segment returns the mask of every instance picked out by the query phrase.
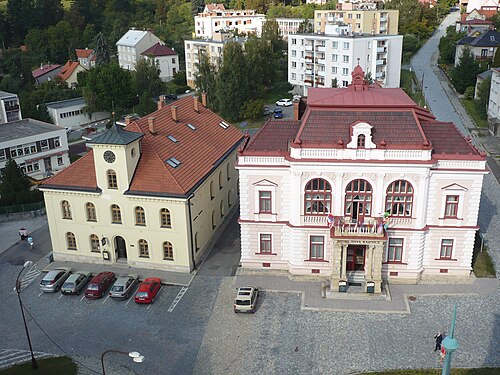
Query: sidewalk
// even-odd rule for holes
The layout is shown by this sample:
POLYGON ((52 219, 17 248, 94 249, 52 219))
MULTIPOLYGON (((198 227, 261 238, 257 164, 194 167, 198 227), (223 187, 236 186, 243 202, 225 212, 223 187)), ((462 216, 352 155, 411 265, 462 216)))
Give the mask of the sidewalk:
POLYGON ((21 227, 25 227, 30 234, 47 224, 47 218, 44 214, 43 216, 32 217, 17 221, 13 221, 5 222, 0 223, 0 238, 2 239, 0 242, 0 254, 1 254, 13 245, 20 241, 19 230, 21 227))

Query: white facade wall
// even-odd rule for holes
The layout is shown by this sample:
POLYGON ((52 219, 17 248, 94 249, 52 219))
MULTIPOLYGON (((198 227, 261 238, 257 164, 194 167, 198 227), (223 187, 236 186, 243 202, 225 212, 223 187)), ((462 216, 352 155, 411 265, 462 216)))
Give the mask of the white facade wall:
POLYGON ((366 74, 371 73, 372 78, 381 81, 383 86, 391 88, 399 87, 400 81, 401 58, 402 50, 402 36, 394 35, 374 36, 346 36, 308 35, 298 34, 288 39, 288 82, 297 87, 307 96, 308 87, 332 87, 332 81, 337 78, 338 87, 345 87, 351 83, 351 73, 358 63, 366 74))
POLYGON ((185 50, 185 55, 186 73, 187 85, 194 89, 197 72, 196 64, 199 64, 199 55, 200 51, 208 55, 212 64, 217 68, 221 65, 225 42, 209 40, 187 40, 184 42, 185 50))
POLYGON ((500 120, 500 72, 496 69, 492 69, 492 77, 491 81, 490 94, 488 108, 488 117, 494 120, 500 120))
POLYGON ((136 65, 137 61, 142 58, 141 53, 154 45, 159 42, 161 42, 160 39, 150 32, 148 31, 144 36, 133 45, 123 45, 117 43, 118 57, 118 61, 121 68, 129 70, 135 70, 136 65))
POLYGON ((275 18, 276 22, 278 23, 280 36, 284 38, 285 39, 287 39, 289 35, 297 33, 300 25, 305 21, 309 22, 312 27, 313 20, 304 19, 300 18, 275 18))
POLYGON ((214 33, 223 30, 236 30, 241 34, 245 34, 254 33, 258 36, 260 36, 262 31, 262 27, 265 21, 265 15, 261 14, 236 15, 224 14, 219 16, 217 15, 206 15, 201 15, 195 16, 195 37, 200 38, 209 39, 213 37, 214 33))
MULTIPOLYGON (((169 55, 167 56, 160 56, 154 57, 155 63, 159 67, 160 71, 160 78, 163 82, 167 82, 172 80, 175 73, 179 71, 179 55, 169 55)), ((150 57, 145 56, 145 59, 150 59, 150 57)))
POLYGON ((0 91, 0 123, 10 122, 15 121, 23 119, 22 118, 21 110, 18 96, 16 94, 12 94, 0 91))
POLYGON ((77 100, 72 103, 72 100, 67 100, 68 103, 61 107, 59 106, 47 106, 47 111, 52 120, 55 125, 65 128, 68 130, 73 130, 81 126, 86 125, 107 119, 111 116, 109 112, 100 112, 92 113, 91 118, 83 111, 86 102, 77 100))

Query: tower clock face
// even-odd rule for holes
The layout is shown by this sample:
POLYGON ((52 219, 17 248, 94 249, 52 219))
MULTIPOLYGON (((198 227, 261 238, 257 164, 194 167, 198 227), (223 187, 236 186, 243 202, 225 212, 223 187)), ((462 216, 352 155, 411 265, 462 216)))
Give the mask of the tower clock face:
POLYGON ((114 162, 116 158, 114 153, 113 152, 108 150, 107 152, 106 150, 103 156, 105 161, 109 163, 113 163, 114 162))

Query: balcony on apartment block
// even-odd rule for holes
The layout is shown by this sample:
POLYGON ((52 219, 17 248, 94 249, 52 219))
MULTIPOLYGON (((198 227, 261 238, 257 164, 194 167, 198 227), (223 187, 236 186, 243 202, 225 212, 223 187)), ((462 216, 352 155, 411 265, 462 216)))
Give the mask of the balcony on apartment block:
POLYGON ((325 77, 326 72, 323 70, 319 70, 318 72, 317 70, 317 75, 320 77, 325 77))
POLYGON ((317 46, 316 49, 317 52, 324 52, 326 51, 326 47, 324 46, 317 46))
POLYGON ((387 51, 387 47, 385 46, 378 46, 377 49, 377 53, 386 53, 387 51))
POLYGON ((377 59, 376 61, 376 65, 386 65, 387 63, 387 59, 377 59))
POLYGON ((314 47, 312 46, 314 45, 306 44, 305 46, 305 50, 308 52, 313 52, 314 47))

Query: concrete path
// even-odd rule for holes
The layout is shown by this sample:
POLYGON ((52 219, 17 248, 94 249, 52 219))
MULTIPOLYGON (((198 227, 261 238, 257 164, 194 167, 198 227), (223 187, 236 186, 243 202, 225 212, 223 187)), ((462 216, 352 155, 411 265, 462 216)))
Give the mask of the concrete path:
POLYGON ((0 254, 1 254, 13 245, 21 242, 19 234, 19 229, 24 226, 30 234, 41 228, 47 224, 47 219, 45 215, 42 216, 32 217, 17 221, 4 222, 0 223, 0 254))

